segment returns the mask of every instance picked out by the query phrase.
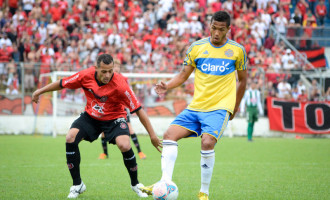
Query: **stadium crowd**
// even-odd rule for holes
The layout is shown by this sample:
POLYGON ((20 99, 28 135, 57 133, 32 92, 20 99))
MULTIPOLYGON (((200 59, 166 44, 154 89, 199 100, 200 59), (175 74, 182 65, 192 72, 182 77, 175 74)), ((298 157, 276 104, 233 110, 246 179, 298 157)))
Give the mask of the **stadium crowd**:
MULTIPOLYGON (((269 31, 271 25, 275 25, 278 32, 285 35, 309 37, 311 33, 309 27, 324 26, 325 17, 329 17, 329 9, 325 8, 324 0, 196 0, 70 0, 66 1, 62 0, 0 0, 0 91, 6 90, 8 94, 15 94, 19 92, 19 84, 23 82, 27 93, 31 91, 37 86, 39 74, 54 71, 77 71, 93 65, 98 55, 105 52, 111 54, 125 66, 121 71, 125 72, 146 73, 177 72, 182 63, 189 44, 201 38, 209 36, 209 30, 210 18, 215 11, 226 10, 232 17, 232 25, 229 37, 245 47, 248 57, 251 81, 257 79, 260 85, 267 85, 267 96, 277 96, 281 98, 292 98, 301 100, 308 91, 310 100, 329 98, 329 88, 325 91, 316 84, 317 90, 301 89, 298 74, 301 69, 308 69, 308 66, 300 66, 291 50, 287 48, 283 41, 278 42, 276 38, 269 31), (18 66, 18 62, 24 62, 24 77, 21 77, 21 70, 18 66), (266 84, 261 77, 260 73, 266 73, 266 84), (296 27, 305 27, 302 31, 296 27)), ((295 46, 306 47, 317 45, 309 40, 303 40, 295 46)))

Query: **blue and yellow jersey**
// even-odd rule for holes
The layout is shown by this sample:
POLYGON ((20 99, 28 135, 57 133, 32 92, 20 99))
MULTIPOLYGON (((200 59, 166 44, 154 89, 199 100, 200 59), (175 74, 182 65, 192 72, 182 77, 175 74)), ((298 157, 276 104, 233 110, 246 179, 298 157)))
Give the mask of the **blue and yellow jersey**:
POLYGON ((215 110, 223 109, 233 113, 236 101, 236 79, 235 70, 246 70, 247 55, 243 46, 232 40, 227 39, 227 41, 223 46, 217 47, 211 44, 209 37, 200 40, 193 43, 187 51, 185 60, 184 61, 184 65, 189 65, 195 67, 194 96, 192 101, 188 107, 188 109, 196 111, 207 112, 215 110))

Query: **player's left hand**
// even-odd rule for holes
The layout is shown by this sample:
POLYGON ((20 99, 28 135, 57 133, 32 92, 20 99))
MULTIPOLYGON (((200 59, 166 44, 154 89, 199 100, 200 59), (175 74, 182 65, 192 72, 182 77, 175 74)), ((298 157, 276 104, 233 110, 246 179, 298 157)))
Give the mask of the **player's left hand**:
POLYGON ((153 145, 159 152, 162 152, 160 148, 164 147, 162 145, 162 140, 160 139, 156 136, 154 137, 152 137, 150 138, 153 145))

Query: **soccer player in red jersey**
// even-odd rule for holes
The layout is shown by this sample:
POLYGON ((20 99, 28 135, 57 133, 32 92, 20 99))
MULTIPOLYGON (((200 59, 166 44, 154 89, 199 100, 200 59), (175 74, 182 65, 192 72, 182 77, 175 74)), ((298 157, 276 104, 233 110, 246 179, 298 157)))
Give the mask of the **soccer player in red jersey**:
POLYGON ((121 76, 113 71, 114 63, 112 56, 108 54, 103 54, 98 57, 96 66, 81 71, 71 76, 62 79, 47 85, 35 91, 32 96, 33 102, 38 103, 40 94, 47 92, 68 88, 72 89, 83 88, 87 101, 84 112, 73 122, 69 131, 66 136, 66 155, 68 167, 73 180, 73 186, 71 186, 68 198, 77 198, 77 196, 86 190, 86 186, 82 181, 80 175, 80 154, 78 146, 79 142, 83 139, 92 142, 97 139, 103 131, 107 140, 111 143, 116 144, 123 155, 123 159, 131 180, 131 188, 140 197, 147 197, 147 194, 140 191, 139 188, 144 186, 138 181, 137 172, 137 165, 135 156, 130 144, 128 126, 125 119, 126 113, 124 109, 125 107, 129 108, 131 113, 136 113, 144 127, 145 127, 155 148, 159 151, 162 146, 161 142, 156 135, 151 124, 149 119, 135 95, 126 82, 121 76))
MULTIPOLYGON (((131 138, 134 144, 137 149, 140 159, 146 159, 146 155, 141 151, 141 148, 138 139, 130 122, 130 112, 129 108, 125 108, 125 110, 127 114, 126 119, 127 125, 128 125, 131 138)), ((105 136, 104 133, 102 133, 101 138, 101 142, 103 150, 103 153, 100 154, 99 159, 104 159, 108 158, 108 154, 107 141, 105 136)), ((128 78, 124 76, 120 73, 120 62, 119 60, 115 60, 114 63, 114 72, 118 73, 118 75, 122 76, 123 80, 124 78, 129 85, 128 78)))

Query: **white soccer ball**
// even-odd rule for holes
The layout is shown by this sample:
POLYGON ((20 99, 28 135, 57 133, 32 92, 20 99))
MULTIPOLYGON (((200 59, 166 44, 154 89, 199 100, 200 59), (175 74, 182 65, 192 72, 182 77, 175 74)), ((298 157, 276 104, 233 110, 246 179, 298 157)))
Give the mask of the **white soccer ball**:
POLYGON ((152 194, 154 200, 176 200, 178 197, 179 192, 178 189, 177 185, 174 182, 170 181, 166 181, 162 180, 158 182, 153 186, 152 194))

